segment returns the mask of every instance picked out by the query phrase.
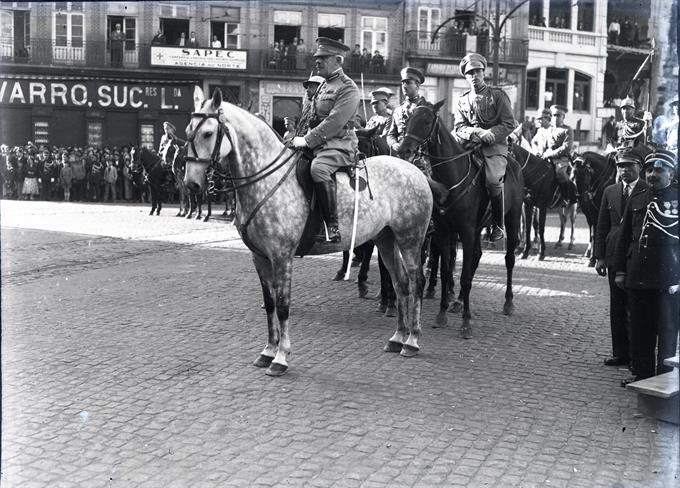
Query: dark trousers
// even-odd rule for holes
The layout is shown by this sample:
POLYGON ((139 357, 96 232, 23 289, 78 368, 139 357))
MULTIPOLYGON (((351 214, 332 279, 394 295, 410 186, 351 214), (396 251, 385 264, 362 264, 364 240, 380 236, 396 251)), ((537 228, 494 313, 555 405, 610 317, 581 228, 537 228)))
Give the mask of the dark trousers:
POLYGON ((612 268, 607 268, 607 273, 610 291, 610 323, 612 343, 612 356, 627 359, 631 358, 630 345, 630 315, 626 291, 618 287, 615 283, 615 270, 612 268))
POLYGON ((680 294, 670 295, 665 290, 653 289, 627 289, 630 306, 631 330, 631 368, 634 375, 639 379, 643 379, 659 374, 671 371, 671 367, 663 365, 663 360, 675 355, 677 344, 678 326, 680 322, 680 294), (658 354, 655 353, 658 338, 658 354))

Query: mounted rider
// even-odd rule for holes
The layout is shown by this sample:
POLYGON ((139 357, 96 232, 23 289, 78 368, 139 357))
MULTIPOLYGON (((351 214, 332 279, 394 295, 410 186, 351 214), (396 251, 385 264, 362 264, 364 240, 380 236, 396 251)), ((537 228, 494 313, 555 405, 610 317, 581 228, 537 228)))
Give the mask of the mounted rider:
MULTIPOLYGON (((425 98, 419 95, 419 89, 425 79, 421 71, 412 67, 406 67, 401 70, 401 88, 405 98, 399 106, 395 108, 392 117, 392 121, 387 133, 386 138, 391 151, 394 155, 398 154, 399 147, 405 135, 406 123, 417 106, 421 103, 426 103, 425 98)), ((417 156, 412 162, 417 167, 427 176, 431 176, 431 167, 429 162, 423 156, 417 156)))
POLYGON ((564 123, 565 116, 568 111, 567 108, 561 105, 551 105, 550 112, 553 120, 550 129, 550 134, 548 148, 541 156, 544 160, 552 163, 555 167, 555 173, 559 189, 565 204, 569 200, 571 181, 571 155, 573 139, 573 132, 572 128, 564 123))
POLYGON ((531 141, 531 153, 540 157, 548 150, 550 144, 551 124, 552 115, 550 110, 546 108, 543 108, 538 118, 540 125, 531 141))
POLYGON ((176 155, 184 141, 176 136, 176 127, 170 121, 165 121, 163 124, 164 133, 160 140, 158 153, 162 161, 163 166, 168 169, 172 167, 176 155))
POLYGON ((632 147, 645 143, 647 127, 644 120, 635 117, 635 101, 630 97, 626 97, 622 102, 620 107, 623 119, 617 123, 617 142, 619 147, 632 147))
POLYGON ((389 88, 381 87, 371 93, 371 105, 375 113, 366 123, 366 129, 372 129, 377 126, 376 136, 381 137, 387 136, 392 120, 392 111, 389 109, 388 104, 390 99, 393 95, 393 93, 389 88))
POLYGON ((504 218, 503 185, 507 163, 508 144, 507 138, 517 126, 507 94, 501 89, 487 86, 484 80, 484 72, 488 63, 484 57, 474 52, 465 56, 460 63, 460 70, 470 84, 471 89, 460 96, 454 107, 454 133, 457 138, 464 141, 481 143, 486 176, 486 185, 490 200, 493 224, 490 240, 495 241, 505 237, 504 218))
MULTIPOLYGON (((326 79, 317 90, 312 100, 313 110, 309 125, 310 129, 304 136, 293 137, 292 144, 297 149, 311 148, 314 156, 311 165, 311 175, 315 185, 315 190, 327 228, 329 242, 338 243, 341 239, 338 224, 336 196, 336 183, 332 175, 340 168, 349 165, 354 161, 358 147, 357 137, 352 127, 352 120, 357 110, 360 99, 360 92, 354 81, 345 74, 342 68, 345 55, 351 49, 340 42, 320 36, 317 40, 317 49, 314 55, 317 72, 326 79)), ((314 238, 319 242, 326 242, 326 236, 323 232, 314 238)))

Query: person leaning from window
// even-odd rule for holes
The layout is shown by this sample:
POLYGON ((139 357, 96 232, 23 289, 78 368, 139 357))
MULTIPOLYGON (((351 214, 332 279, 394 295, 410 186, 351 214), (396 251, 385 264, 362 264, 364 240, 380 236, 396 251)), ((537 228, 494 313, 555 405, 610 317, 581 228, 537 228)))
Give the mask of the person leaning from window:
MULTIPOLYGON (((357 137, 354 131, 349 128, 360 101, 360 92, 354 81, 345 74, 342 68, 345 56, 351 49, 340 42, 320 36, 317 40, 318 45, 314 57, 318 74, 326 79, 313 97, 313 114, 310 120, 310 129, 305 136, 296 136, 292 141, 293 146, 298 149, 312 148, 313 158, 311 165, 311 173, 317 195, 327 227, 330 242, 340 242, 341 238, 338 223, 336 197, 336 185, 333 174, 340 168, 351 164, 356 156, 357 148, 357 137)), ((315 237, 318 242, 326 241, 326 236, 323 232, 315 237)))
POLYGON ((673 183, 676 161, 673 153, 664 149, 659 149, 645 157, 644 172, 648 186, 632 193, 625 208, 614 258, 615 283, 626 291, 630 306, 631 334, 631 369, 633 376, 622 380, 621 387, 629 383, 671 371, 672 367, 663 364, 664 359, 674 356, 676 352, 678 333, 680 301, 680 247, 678 229, 678 183, 673 183), (658 343, 658 353, 654 354, 658 343))
POLYGON ((123 52, 125 36, 124 32, 122 31, 121 24, 117 23, 115 26, 114 30, 111 34, 111 61, 112 67, 122 67, 123 63, 123 52))
POLYGON ((157 32, 153 38, 151 42, 152 45, 166 45, 167 41, 162 29, 160 27, 157 32))
POLYGON ((484 57, 474 52, 465 56, 460 63, 460 70, 472 88, 459 97, 454 107, 454 133, 459 140, 480 143, 484 161, 487 191, 490 199, 493 226, 490 238, 492 242, 505 237, 504 216, 503 185, 507 163, 508 144, 507 139, 517 126, 508 96, 503 90, 487 86, 484 80, 484 72, 488 63, 484 57))

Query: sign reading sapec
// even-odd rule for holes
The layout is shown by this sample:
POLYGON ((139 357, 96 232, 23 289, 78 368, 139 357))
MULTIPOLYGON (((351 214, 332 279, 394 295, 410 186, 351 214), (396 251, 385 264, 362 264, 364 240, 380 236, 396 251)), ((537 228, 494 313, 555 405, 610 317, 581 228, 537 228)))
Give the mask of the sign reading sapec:
POLYGON ((204 48, 174 47, 167 47, 151 46, 151 65, 156 66, 166 66, 215 69, 246 70, 247 66, 247 51, 239 51, 222 49, 204 48))

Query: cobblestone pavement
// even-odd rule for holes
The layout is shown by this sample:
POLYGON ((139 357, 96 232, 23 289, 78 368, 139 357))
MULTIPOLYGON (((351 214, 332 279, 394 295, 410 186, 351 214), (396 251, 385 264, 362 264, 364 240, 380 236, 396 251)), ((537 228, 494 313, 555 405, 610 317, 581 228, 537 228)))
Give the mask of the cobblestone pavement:
MULTIPOLYGON (((376 314, 376 301, 357 299, 356 284, 329 281, 339 266, 338 255, 296 259, 291 317, 293 350, 287 375, 272 379, 251 364, 267 341, 258 280, 247 252, 238 241, 233 227, 221 221, 205 223, 174 218, 170 208, 159 217, 146 217, 147 207, 2 201, 2 487, 9 487, 416 487, 678 487, 678 427, 638 415, 635 395, 617 384, 628 372, 601 365, 609 350, 607 281, 584 266, 585 229, 579 228, 577 253, 550 250, 546 261, 519 261, 515 274, 515 316, 502 316, 504 270, 500 252, 486 250, 472 291, 475 337, 464 341, 458 334, 459 318, 451 314, 449 328, 431 329, 438 303, 429 300, 424 303, 422 352, 412 360, 381 351, 397 320, 376 314)), ((375 265, 370 274, 372 295, 378 280, 375 265)))

